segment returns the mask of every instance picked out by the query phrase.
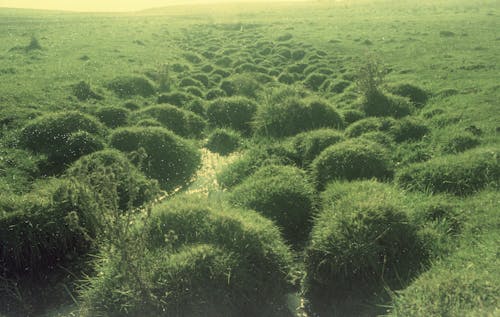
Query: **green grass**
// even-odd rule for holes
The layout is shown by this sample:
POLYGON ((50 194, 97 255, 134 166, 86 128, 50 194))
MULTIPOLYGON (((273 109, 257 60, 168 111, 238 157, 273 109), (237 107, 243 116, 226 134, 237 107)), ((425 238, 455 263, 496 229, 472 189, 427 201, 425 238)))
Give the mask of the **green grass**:
MULTIPOLYGON (((20 222, 28 217, 19 212, 19 200, 37 195, 48 174, 64 175, 65 168, 78 157, 101 148, 110 149, 109 139, 117 126, 129 131, 139 118, 142 126, 160 125, 173 130, 171 137, 184 145, 183 152, 197 153, 166 166, 172 150, 152 141, 143 152, 139 145, 125 159, 133 161, 151 178, 161 178, 164 189, 186 184, 175 190, 200 195, 211 201, 224 204, 228 199, 226 189, 243 182, 262 166, 280 164, 304 169, 299 174, 315 175, 308 166, 327 145, 334 144, 333 158, 348 150, 337 144, 369 143, 384 155, 382 160, 394 170, 395 180, 386 179, 387 186, 401 185, 411 190, 393 201, 410 207, 408 220, 418 227, 433 256, 431 266, 402 290, 388 289, 387 313, 392 316, 497 316, 499 291, 493 282, 499 280, 498 249, 498 158, 500 123, 498 60, 500 53, 500 5, 495 0, 426 0, 420 1, 354 0, 350 1, 313 1, 282 3, 242 3, 183 5, 132 13, 79 13, 9 9, 0 10, 0 223, 15 209, 20 222), (370 63, 377 60, 384 75, 379 90, 400 96, 393 105, 404 105, 411 114, 406 120, 389 111, 382 100, 375 110, 362 106, 358 73, 370 63), (92 122, 103 121, 107 129, 97 123, 99 132, 70 124, 55 131, 31 131, 36 135, 47 135, 40 140, 26 140, 24 126, 39 130, 38 123, 63 111, 92 122), (217 126, 240 129, 239 151, 224 158, 201 147, 217 126), (249 110, 231 115, 223 108, 214 121, 209 110, 216 97, 228 97, 232 100, 248 100, 249 110), (158 104, 171 104, 180 121, 157 112, 158 104), (304 114, 291 113, 283 101, 290 95, 304 114), (56 140, 73 140, 74 147, 60 148, 49 137, 56 135, 56 140), (174 166, 191 165, 185 175, 174 166), (336 129, 322 136, 321 126, 336 129), (173 133, 193 138, 185 142, 173 133), (390 118, 369 117, 383 114, 394 116, 390 118), (293 135, 313 129, 307 134, 293 135), (442 195, 441 191, 458 195, 442 195), (201 157, 202 165, 195 171, 201 157)), ((80 279, 72 277, 60 280, 69 273, 56 266, 43 282, 38 281, 36 287, 22 275, 18 277, 19 294, 11 298, 12 283, 0 280, 0 302, 20 303, 5 310, 0 304, 0 315, 11 317, 20 315, 75 316, 78 310, 80 279), (46 294, 62 294, 56 301, 46 294)), ((294 259, 298 267, 303 267, 304 255, 295 249, 294 259)), ((74 276, 96 276, 96 272, 80 269, 74 276)), ((316 175, 327 189, 330 176, 316 175)), ((220 258, 217 250, 210 250, 214 260, 220 258)), ((305 272, 298 268, 297 279, 305 272)), ((352 161, 342 163, 347 170, 352 161)), ((367 198, 367 205, 377 203, 367 198)))

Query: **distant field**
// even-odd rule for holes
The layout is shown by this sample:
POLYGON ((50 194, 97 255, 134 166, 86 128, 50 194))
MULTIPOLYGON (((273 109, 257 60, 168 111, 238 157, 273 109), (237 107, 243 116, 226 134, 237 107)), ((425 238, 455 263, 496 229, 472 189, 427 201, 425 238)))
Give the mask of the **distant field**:
POLYGON ((185 4, 125 13, 84 13, 0 8, 0 316, 284 316, 498 316, 500 274, 498 257, 500 188, 500 3, 486 0, 412 1, 373 0, 207 3, 185 4))

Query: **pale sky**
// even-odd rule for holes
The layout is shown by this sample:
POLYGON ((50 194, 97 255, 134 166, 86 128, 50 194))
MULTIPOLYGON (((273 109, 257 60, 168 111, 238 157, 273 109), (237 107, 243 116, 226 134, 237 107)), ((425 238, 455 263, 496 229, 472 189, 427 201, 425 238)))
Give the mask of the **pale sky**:
POLYGON ((184 0, 0 0, 0 7, 23 8, 57 10, 86 11, 132 11, 165 6, 174 4, 191 3, 227 2, 268 2, 264 0, 184 0))

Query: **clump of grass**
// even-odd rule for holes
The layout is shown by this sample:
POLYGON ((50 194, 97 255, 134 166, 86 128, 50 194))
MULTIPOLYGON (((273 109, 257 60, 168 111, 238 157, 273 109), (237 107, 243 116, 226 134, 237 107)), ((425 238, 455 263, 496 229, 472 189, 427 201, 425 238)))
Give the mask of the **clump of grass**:
POLYGON ((301 166, 308 166, 323 150, 332 145, 344 140, 344 137, 342 133, 334 129, 319 129, 298 134, 291 139, 291 142, 295 152, 300 160, 301 166))
POLYGON ((435 192, 445 192, 461 196, 471 194, 489 185, 496 186, 500 186, 500 167, 499 154, 498 150, 489 148, 480 148, 455 155, 447 155, 434 158, 426 162, 413 164, 399 170, 396 175, 396 182, 401 186, 408 189, 434 193, 435 192))
POLYGON ((314 91, 319 91, 321 86, 325 81, 328 77, 329 76, 319 73, 312 73, 308 75, 304 81, 304 86, 314 91))
POLYGON ((373 132, 388 132, 396 124, 396 120, 392 118, 387 117, 383 118, 377 118, 371 117, 369 118, 361 119, 348 126, 345 132, 346 136, 353 138, 354 137, 358 137, 366 133, 373 132))
POLYGON ((239 158, 221 170, 217 175, 217 182, 224 188, 231 188, 240 183, 246 178, 251 175, 262 166, 271 165, 291 165, 296 163, 296 153, 290 148, 288 144, 275 142, 275 143, 269 145, 263 144, 259 144, 248 150, 239 158))
POLYGON ((340 179, 348 180, 377 178, 381 180, 391 178, 393 174, 393 165, 390 159, 389 154, 384 147, 376 143, 361 139, 349 140, 335 144, 327 148, 312 162, 311 166, 312 174, 319 188, 322 189, 329 181, 340 179))
POLYGON ((295 167, 289 166, 270 165, 263 167, 247 178, 240 184, 232 189, 229 199, 234 205, 255 210, 259 212, 266 217, 274 221, 281 229, 286 240, 296 246, 303 245, 306 240, 309 233, 312 216, 316 207, 316 194, 313 186, 309 180, 305 172, 295 167))
POLYGON ((74 85, 73 84, 72 91, 73 95, 77 97, 77 99, 81 101, 85 101, 91 99, 102 100, 103 98, 102 96, 93 91, 91 87, 88 83, 84 81, 80 81, 80 82, 74 85))
POLYGON ((427 91, 415 85, 407 83, 401 83, 399 84, 393 85, 389 87, 389 91, 397 95, 404 97, 409 98, 412 103, 419 108, 423 107, 429 99, 430 95, 427 91))
POLYGON ((420 276, 407 288, 393 296, 392 306, 389 316, 490 316, 494 316, 498 310, 498 300, 500 292, 498 285, 494 282, 498 277, 496 252, 498 245, 498 236, 493 233, 479 238, 475 237, 464 243, 449 257, 434 264, 431 269, 420 276))
POLYGON ((343 119, 337 111, 330 103, 325 100, 316 98, 304 99, 300 98, 300 93, 291 88, 272 89, 269 94, 264 96, 263 104, 258 107, 254 119, 254 128, 257 135, 280 138, 295 135, 301 132, 323 128, 342 128, 344 124, 343 119))
POLYGON ((206 126, 206 121, 195 113, 167 104, 160 105, 149 106, 138 111, 133 114, 135 120, 138 120, 148 118, 152 118, 158 121, 166 128, 183 137, 194 138, 201 138, 206 126))
POLYGON ((205 99, 208 100, 213 100, 219 98, 225 97, 227 96, 224 90, 223 90, 219 88, 214 88, 209 90, 208 90, 206 94, 205 95, 205 99))
POLYGON ((114 92, 118 97, 123 98, 129 98, 135 96, 149 97, 155 94, 156 90, 152 82, 150 82, 147 78, 139 76, 121 76, 115 78, 107 83, 107 88, 114 92))
POLYGON ((45 114, 27 123, 20 133, 19 142, 21 146, 34 152, 46 155, 49 165, 45 172, 55 171, 59 171, 82 155, 90 153, 99 150, 103 148, 103 143, 99 140, 99 136, 103 136, 105 132, 104 126, 93 117, 74 111, 61 112, 45 114))
POLYGON ((187 104, 193 100, 193 98, 190 94, 183 92, 177 91, 173 91, 175 92, 165 93, 160 95, 157 99, 157 103, 162 104, 169 104, 182 108, 187 104))
POLYGON ((256 98, 258 93, 261 89, 260 83, 255 80, 252 74, 245 73, 243 74, 239 74, 233 75, 223 80, 220 84, 220 88, 224 91, 227 96, 243 96, 249 98, 256 98))
POLYGON ((144 151, 146 156, 143 160, 133 159, 136 164, 141 163, 140 168, 147 176, 158 180, 161 188, 168 190, 172 190, 180 186, 186 185, 191 179, 198 168, 201 161, 201 155, 198 149, 190 142, 163 128, 153 127, 128 127, 115 130, 109 137, 109 144, 113 147, 123 152, 136 156, 140 151, 144 151))
POLYGON ((93 316, 101 312, 111 316, 163 315, 184 316, 281 316, 286 310, 286 295, 290 288, 292 255, 273 223, 255 212, 231 208, 223 205, 216 205, 184 195, 154 208, 149 222, 137 231, 144 233, 144 244, 141 252, 134 257, 137 267, 141 268, 140 283, 130 275, 123 274, 120 264, 107 254, 98 268, 101 274, 91 279, 83 294, 83 304, 84 316, 93 316))
POLYGON ((357 315, 362 316, 380 313, 380 308, 376 305, 385 303, 388 298, 385 288, 401 289, 419 272, 427 261, 427 253, 418 232, 418 226, 411 223, 408 214, 408 209, 403 202, 403 196, 389 185, 371 181, 339 182, 331 184, 323 194, 323 209, 315 219, 311 235, 311 241, 305 252, 305 265, 306 275, 303 282, 303 293, 308 302, 309 311, 322 315, 336 316, 357 315))
POLYGON ((345 125, 348 126, 353 123, 360 120, 365 118, 366 117, 365 113, 359 110, 355 109, 347 109, 341 112, 344 119, 345 125))
POLYGON ((206 112, 207 117, 211 125, 215 127, 230 128, 238 131, 246 135, 251 134, 252 129, 251 125, 252 119, 257 109, 257 104, 253 101, 245 97, 238 96, 234 97, 219 98, 208 104, 206 112))
POLYGON ((110 128, 114 128, 126 125, 130 114, 129 110, 123 107, 115 106, 104 106, 98 108, 95 112, 95 116, 105 125, 110 128))
POLYGON ((481 141, 478 137, 469 132, 465 132, 467 133, 463 133, 451 136, 441 147, 441 151, 446 154, 457 154, 476 147, 480 145, 481 141))
POLYGON ((91 246, 92 239, 96 236, 98 228, 98 212, 99 208, 89 188, 80 183, 73 180, 56 179, 46 182, 35 191, 18 198, 17 209, 4 215, 0 215, 0 264, 2 268, 1 276, 15 276, 19 274, 25 277, 40 277, 50 271, 56 264, 64 262, 88 251, 91 246))
POLYGON ((422 139, 426 135, 430 132, 430 130, 426 123, 422 120, 417 118, 404 118, 395 122, 395 124, 390 128, 389 132, 393 137, 396 142, 413 141, 417 141, 422 139))
POLYGON ((236 131, 228 129, 219 129, 214 130, 209 136, 205 146, 211 151, 217 153, 221 155, 227 155, 237 150, 242 144, 242 139, 241 134, 236 131))
POLYGON ((87 184, 92 188, 98 192, 102 192, 108 189, 100 187, 109 182, 108 178, 112 175, 113 184, 116 188, 118 208, 123 211, 130 209, 130 204, 133 208, 141 206, 155 198, 159 191, 158 182, 147 179, 128 159, 125 155, 116 150, 102 150, 85 156, 74 162, 66 172, 67 175, 76 178, 80 181, 87 184))
POLYGON ((369 116, 391 116, 396 118, 400 118, 409 115, 414 111, 413 106, 410 101, 406 98, 389 94, 381 91, 376 91, 362 97, 360 101, 360 108, 369 116))

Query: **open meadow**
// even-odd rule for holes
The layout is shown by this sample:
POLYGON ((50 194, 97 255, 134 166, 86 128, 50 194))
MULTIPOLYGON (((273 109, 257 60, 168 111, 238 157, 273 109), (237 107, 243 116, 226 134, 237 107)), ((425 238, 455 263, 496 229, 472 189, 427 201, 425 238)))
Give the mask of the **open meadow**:
POLYGON ((83 13, 0 8, 0 317, 133 316, 231 317, 436 316, 500 316, 500 2, 493 0, 346 0, 262 3, 210 3, 179 5, 130 13, 83 13))

